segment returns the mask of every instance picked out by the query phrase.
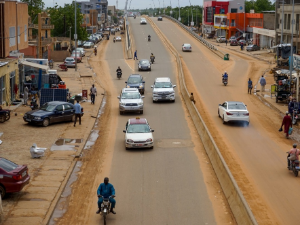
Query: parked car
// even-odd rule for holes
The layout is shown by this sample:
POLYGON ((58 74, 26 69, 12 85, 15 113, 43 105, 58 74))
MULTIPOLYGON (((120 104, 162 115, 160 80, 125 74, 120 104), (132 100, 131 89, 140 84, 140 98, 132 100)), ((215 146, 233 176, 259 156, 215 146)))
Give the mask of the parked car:
MULTIPOLYGON (((32 110, 25 113, 23 117, 24 121, 29 123, 32 124, 36 124, 41 125, 45 127, 51 124, 60 122, 69 121, 74 121, 75 119, 75 112, 74 105, 70 103, 61 101, 52 101, 46 103, 36 110, 32 110)), ((83 108, 81 108, 82 116, 83 114, 83 108)))
POLYGON ((92 42, 86 42, 83 46, 83 48, 93 48, 94 47, 94 43, 92 42))
MULTIPOLYGON (((80 52, 77 52, 76 55, 77 63, 78 63, 82 62, 82 58, 80 52)), ((73 55, 69 56, 75 59, 75 52, 71 54, 73 55)))
POLYGON ((213 33, 208 33, 207 35, 206 33, 206 38, 209 39, 210 39, 214 38, 215 34, 213 33))
POLYGON ((241 44, 242 42, 244 47, 245 45, 246 47, 247 42, 243 39, 240 39, 238 42, 239 47, 241 44))
POLYGON ((176 86, 177 85, 173 85, 170 78, 168 77, 159 77, 155 79, 154 85, 151 86, 151 88, 153 88, 152 94, 153 102, 160 101, 170 101, 175 102, 175 93, 174 89, 176 86))
POLYGON ((232 39, 230 42, 230 46, 237 46, 238 45, 238 41, 236 39, 232 39))
POLYGON ((230 101, 226 101, 222 104, 219 104, 218 111, 218 115, 221 119, 222 117, 223 123, 224 123, 232 121, 238 121, 245 122, 248 126, 250 121, 249 117, 249 113, 246 106, 243 102, 230 101))
POLYGON ((64 64, 68 67, 74 67, 75 69, 75 59, 72 57, 67 57, 64 62, 64 64))
POLYGON ((229 40, 229 41, 233 40, 237 40, 238 39, 234 36, 231 36, 229 40))
POLYGON ((161 21, 164 19, 161 17, 162 16, 158 17, 158 19, 156 20, 161 21))
POLYGON ((191 44, 187 43, 184 43, 182 46, 182 50, 183 52, 188 51, 192 52, 190 51, 192 51, 192 47, 191 44))
POLYGON ((81 55, 82 57, 85 56, 86 52, 85 52, 84 48, 76 48, 76 50, 81 52, 81 55))
POLYGON ((78 50, 73 49, 75 50, 72 51, 72 55, 73 53, 74 55, 76 50, 77 57, 78 56, 82 57, 82 52, 78 50))
POLYGON ((144 96, 142 96, 137 88, 123 88, 120 96, 116 97, 119 99, 119 111, 121 115, 125 113, 126 112, 138 112, 141 114, 143 114, 143 100, 144 96))
POLYGON ((138 118, 129 119, 126 124, 125 128, 126 129, 122 131, 125 133, 125 147, 126 149, 133 148, 148 148, 153 149, 154 145, 154 141, 153 134, 151 134, 155 131, 151 129, 149 124, 145 118, 141 118, 137 117, 138 118))
POLYGON ((141 59, 138 63, 138 68, 139 72, 141 70, 147 70, 151 71, 151 65, 149 61, 150 60, 145 59, 141 59))
POLYGON ((224 36, 218 36, 218 39, 217 37, 216 42, 221 43, 225 42, 226 41, 226 37, 224 36))
POLYGON ((250 45, 246 47, 246 50, 249 51, 255 51, 260 50, 260 47, 256 45, 250 45))
POLYGON ((0 157, 0 193, 2 198, 4 198, 8 192, 9 193, 20 192, 23 188, 25 185, 29 183, 30 177, 28 173, 28 169, 27 165, 19 165, 7 159, 0 157))
POLYGON ((126 88, 137 88, 141 94, 144 94, 145 90, 145 81, 144 81, 142 76, 139 74, 131 74, 128 79, 125 83, 126 83, 126 88))

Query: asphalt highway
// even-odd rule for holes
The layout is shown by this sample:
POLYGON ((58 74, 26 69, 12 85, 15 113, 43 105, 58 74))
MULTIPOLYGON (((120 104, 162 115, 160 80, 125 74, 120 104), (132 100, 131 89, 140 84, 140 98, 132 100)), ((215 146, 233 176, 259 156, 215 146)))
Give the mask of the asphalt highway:
MULTIPOLYGON (((116 209, 117 215, 108 215, 107 224, 128 224, 135 225, 147 224, 151 225, 156 224, 216 224, 214 213, 203 178, 198 159, 193 149, 194 145, 190 135, 190 131, 185 118, 182 102, 177 94, 175 103, 164 102, 160 103, 153 103, 151 85, 156 77, 170 77, 173 83, 176 84, 176 77, 174 60, 159 39, 150 25, 139 25, 139 19, 131 20, 132 30, 139 59, 149 59, 151 52, 159 53, 153 66, 151 72, 137 72, 137 60, 133 72, 123 58, 121 43, 110 44, 106 56, 110 69, 110 75, 119 94, 125 86, 125 82, 130 74, 135 73, 141 74, 146 82, 143 115, 132 113, 117 116, 118 125, 115 145, 111 166, 110 181, 115 187, 117 204, 116 209), (153 150, 147 149, 125 150, 123 130, 128 119, 137 117, 146 118, 154 132, 155 145, 153 150), (117 80, 115 71, 119 65, 124 72, 121 80, 117 80), (149 44, 147 40, 148 33, 154 39, 149 44)), ((92 221, 99 221, 101 217, 94 214, 92 221)), ((116 94, 113 101, 118 101, 116 94)))
MULTIPOLYGON (((276 118, 275 113, 253 98, 255 97, 247 94, 247 84, 250 62, 241 57, 232 55, 231 57, 234 61, 231 67, 227 72, 229 72, 229 83, 227 87, 222 86, 221 75, 226 67, 225 62, 217 58, 214 54, 209 52, 206 48, 185 32, 180 27, 168 20, 158 21, 154 18, 153 20, 156 24, 176 48, 182 56, 192 77, 193 81, 209 115, 211 121, 219 135, 214 138, 218 139, 222 139, 229 149, 225 151, 230 152, 240 166, 250 182, 245 186, 245 190, 247 185, 252 185, 257 191, 257 196, 248 196, 248 199, 255 198, 260 198, 264 205, 268 207, 271 211, 269 215, 275 215, 281 224, 298 224, 299 220, 298 211, 292 209, 297 209, 300 199, 299 190, 300 180, 287 170, 286 166, 286 153, 291 147, 292 141, 288 141, 278 135, 279 125, 274 126, 274 123, 278 124, 281 123, 272 118, 276 118), (245 127, 235 124, 223 125, 217 113, 219 103, 223 103, 225 101, 242 101, 247 105, 250 112, 250 127, 245 127), (184 43, 190 43, 193 48, 193 52, 181 52, 181 45, 184 43)), ((153 52, 159 56, 163 56, 163 49, 153 52)), ((255 209, 256 206, 250 204, 251 208, 255 209)), ((267 224, 260 220, 261 224, 267 224)))

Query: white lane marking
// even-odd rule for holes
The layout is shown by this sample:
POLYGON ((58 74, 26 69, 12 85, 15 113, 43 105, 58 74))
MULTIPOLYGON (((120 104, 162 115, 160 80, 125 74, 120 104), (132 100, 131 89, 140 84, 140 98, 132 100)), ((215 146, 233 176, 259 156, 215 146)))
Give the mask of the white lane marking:
POLYGON ((128 64, 127 60, 125 60, 125 61, 126 63, 129 68, 133 71, 135 70, 128 64))

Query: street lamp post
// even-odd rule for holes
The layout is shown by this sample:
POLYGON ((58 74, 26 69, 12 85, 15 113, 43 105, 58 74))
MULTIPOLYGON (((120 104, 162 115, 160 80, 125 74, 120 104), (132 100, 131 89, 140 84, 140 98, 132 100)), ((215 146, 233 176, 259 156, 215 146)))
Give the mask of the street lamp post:
POLYGON ((180 13, 180 9, 179 0, 178 1, 179 14, 178 21, 181 21, 180 13))
POLYGON ((74 4, 75 2, 75 32, 74 36, 75 44, 75 71, 77 71, 77 50, 76 52, 77 44, 77 4, 76 0, 75 0, 74 4))
MULTIPOLYGON (((291 90, 292 75, 293 67, 293 35, 295 22, 294 17, 294 0, 292 2, 292 21, 291 25, 292 23, 291 39, 291 54, 290 58, 291 56, 290 62, 291 60, 290 67, 290 92, 291 90)), ((297 85, 296 89, 300 88, 297 85)))
POLYGON ((189 10, 187 10, 188 14, 188 27, 189 25, 189 10))
POLYGON ((281 28, 281 44, 283 44, 283 31, 284 17, 284 0, 282 1, 283 5, 282 12, 281 25, 282 25, 281 28))

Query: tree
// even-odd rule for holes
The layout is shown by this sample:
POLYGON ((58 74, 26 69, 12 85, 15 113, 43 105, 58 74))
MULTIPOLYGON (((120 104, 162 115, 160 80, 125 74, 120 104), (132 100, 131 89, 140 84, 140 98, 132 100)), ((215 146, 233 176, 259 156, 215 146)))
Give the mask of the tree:
MULTIPOLYGON (((75 9, 74 4, 65 4, 64 7, 58 6, 56 3, 56 6, 52 8, 47 9, 49 13, 51 18, 51 22, 54 26, 54 28, 52 31, 52 36, 61 37, 69 37, 70 35, 70 26, 71 28, 71 37, 74 38, 75 28, 75 9)), ((77 7, 77 19, 76 23, 77 27, 77 32, 78 40, 87 40, 87 36, 88 36, 87 32, 85 28, 81 27, 81 24, 83 20, 83 16, 80 11, 80 7, 77 7)))
POLYGON ((38 21, 37 18, 38 13, 41 13, 44 7, 44 3, 43 0, 22 0, 20 1, 28 4, 28 13, 32 20, 32 24, 33 23, 35 22, 37 25, 38 21))
POLYGON ((245 3, 246 13, 249 13, 251 9, 254 9, 255 13, 259 13, 263 11, 270 11, 275 10, 275 4, 268 0, 255 0, 257 1, 251 0, 253 1, 246 1, 245 3))

